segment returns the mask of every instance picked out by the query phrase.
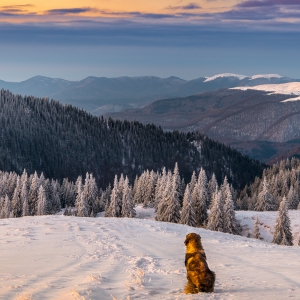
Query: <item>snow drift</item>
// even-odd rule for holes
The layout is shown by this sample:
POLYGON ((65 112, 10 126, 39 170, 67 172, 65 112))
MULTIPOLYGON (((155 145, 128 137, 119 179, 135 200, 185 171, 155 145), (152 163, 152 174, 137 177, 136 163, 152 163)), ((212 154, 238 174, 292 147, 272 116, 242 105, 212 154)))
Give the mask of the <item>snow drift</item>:
MULTIPOLYGON (((299 247, 278 246, 262 241, 175 224, 156 222, 151 220, 111 218, 80 218, 57 215, 55 216, 27 217, 15 219, 4 219, 0 221, 1 246, 0 255, 0 299, 65 299, 173 299, 285 299, 289 297, 300 298, 299 257, 299 247), (217 275, 215 292, 211 294, 183 295, 182 291, 186 280, 184 261, 185 247, 183 243, 186 233, 195 232, 201 235, 209 266, 217 275)), ((252 215, 239 214, 239 219, 245 220, 244 227, 252 227, 252 215)), ((151 214, 144 213, 145 217, 150 218, 151 214)))

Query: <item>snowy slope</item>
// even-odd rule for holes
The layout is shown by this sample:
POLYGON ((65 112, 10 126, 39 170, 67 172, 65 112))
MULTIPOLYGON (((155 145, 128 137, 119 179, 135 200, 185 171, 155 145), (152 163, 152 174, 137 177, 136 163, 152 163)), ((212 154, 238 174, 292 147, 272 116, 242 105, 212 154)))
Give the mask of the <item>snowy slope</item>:
MULTIPOLYGON (((0 220, 0 264, 1 268, 0 279, 0 299, 55 299, 59 300, 78 299, 191 299, 275 299, 300 298, 299 255, 299 247, 291 247, 279 246, 248 238, 193 228, 183 225, 157 222, 145 219, 87 218, 56 216, 30 217, 0 220), (196 232, 201 235, 210 268, 216 272, 217 278, 214 294, 183 295, 182 289, 186 281, 184 262, 184 243, 185 235, 190 232, 196 232)), ((251 218, 251 214, 242 211, 239 215, 251 218)), ((154 215, 150 212, 144 212, 146 218, 154 215)), ((245 224, 251 224, 252 220, 246 219, 245 224)), ((143 212, 139 208, 139 216, 143 212)))
POLYGON ((225 73, 223 74, 218 74, 211 77, 206 77, 205 81, 203 82, 207 82, 212 81, 218 78, 229 77, 235 77, 240 80, 244 79, 249 76, 230 73, 225 73))
MULTIPOLYGON (((232 88, 230 89, 243 90, 257 90, 271 92, 271 94, 277 94, 296 95, 300 95, 300 82, 288 82, 290 83, 276 84, 268 84, 255 86, 247 87, 238 87, 232 88)), ((296 98, 292 98, 282 101, 284 102, 300 100, 300 97, 294 97, 296 98)))

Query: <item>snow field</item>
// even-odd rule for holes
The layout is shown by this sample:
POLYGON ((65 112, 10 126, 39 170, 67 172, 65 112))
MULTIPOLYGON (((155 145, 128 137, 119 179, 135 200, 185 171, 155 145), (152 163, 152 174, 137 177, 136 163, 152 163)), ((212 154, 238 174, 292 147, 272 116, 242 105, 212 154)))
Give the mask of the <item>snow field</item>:
MULTIPOLYGON (((0 299, 55 299, 59 300, 78 299, 119 299, 265 299, 275 299, 300 298, 299 257, 299 247, 280 246, 257 240, 176 224, 158 222, 146 219, 106 218, 80 218, 57 215, 51 216, 13 218, 0 220, 0 263, 1 267, 0 280, 0 299), (216 272, 217 279, 214 294, 183 295, 182 291, 186 280, 184 261, 185 247, 183 243, 186 235, 191 232, 200 233, 210 268, 216 272)), ((273 212, 262 213, 254 212, 237 212, 237 218, 241 220, 245 233, 252 230, 256 215, 263 224, 274 227, 277 214, 273 212)), ((290 214, 295 231, 299 234, 300 212, 293 210, 290 214)), ((137 215, 143 215, 150 218, 154 216, 154 211, 137 208, 137 215)), ((262 236, 267 239, 268 230, 262 225, 260 228, 262 236)))

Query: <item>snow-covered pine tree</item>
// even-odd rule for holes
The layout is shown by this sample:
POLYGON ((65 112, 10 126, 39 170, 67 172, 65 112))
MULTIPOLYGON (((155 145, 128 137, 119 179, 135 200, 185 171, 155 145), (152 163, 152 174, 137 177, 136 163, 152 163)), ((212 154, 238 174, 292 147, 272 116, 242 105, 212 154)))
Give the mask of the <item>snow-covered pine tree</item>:
POLYGON ((83 188, 82 177, 83 176, 78 176, 78 177, 75 184, 76 186, 76 194, 75 207, 77 212, 79 211, 81 204, 81 196, 83 188))
POLYGON ((117 175, 115 175, 114 184, 111 195, 110 204, 108 211, 105 212, 105 217, 121 217, 122 207, 122 199, 120 198, 117 175))
POLYGON ((42 215, 46 215, 47 213, 47 201, 45 191, 43 187, 43 185, 40 185, 38 192, 38 199, 37 204, 38 208, 37 211, 37 215, 41 216, 42 215))
POLYGON ((168 192, 170 193, 165 192, 164 196, 165 198, 164 200, 166 208, 165 211, 161 211, 160 214, 161 218, 160 221, 175 223, 178 223, 180 220, 180 206, 178 197, 178 193, 176 190, 176 185, 172 182, 169 181, 169 187, 165 189, 170 191, 168 192))
POLYGON ((293 245, 293 238, 291 230, 291 223, 288 214, 288 206, 287 201, 285 196, 284 196, 280 204, 275 232, 273 236, 272 244, 273 243, 280 245, 284 245, 291 246, 293 245))
POLYGON ((274 210, 274 200, 272 196, 269 192, 268 187, 268 183, 266 177, 264 177, 262 191, 258 194, 257 201, 255 206, 255 210, 258 211, 269 211, 274 210))
POLYGON ((178 164, 176 161, 175 165, 172 178, 173 189, 174 189, 176 193, 176 197, 178 197, 178 199, 180 206, 182 205, 183 195, 181 188, 181 178, 179 172, 178 164))
POLYGON ((192 204, 195 212, 196 219, 196 225, 199 226, 205 226, 208 217, 207 212, 206 199, 207 201, 207 194, 205 194, 205 187, 203 187, 203 185, 201 181, 200 182, 198 181, 195 186, 193 192, 191 196, 192 200, 192 204))
POLYGON ((194 209, 192 205, 192 200, 189 188, 189 185, 187 185, 185 191, 183 201, 183 206, 181 214, 180 222, 179 223, 194 227, 196 226, 196 217, 194 209))
POLYGON ((32 178, 28 194, 28 200, 29 214, 32 215, 32 216, 36 214, 37 210, 37 203, 38 195, 39 181, 38 177, 37 172, 35 172, 32 178))
MULTIPOLYGON (((30 215, 29 212, 28 202, 28 198, 26 198, 28 197, 24 198, 22 208, 22 217, 28 216, 30 215)), ((22 187, 22 191, 23 193, 23 189, 22 187)), ((24 185, 23 186, 24 188, 24 185)))
POLYGON ((123 196, 124 183, 125 181, 123 173, 121 173, 120 178, 118 182, 119 192, 121 200, 123 196))
POLYGON ((214 193, 212 205, 208 219, 208 223, 207 224, 206 229, 215 231, 219 231, 223 232, 224 231, 223 226, 224 226, 223 217, 224 212, 223 211, 223 207, 222 202, 223 204, 222 197, 222 192, 217 190, 216 191, 215 193, 214 193))
POLYGON ((200 187, 202 192, 202 196, 205 200, 206 206, 207 207, 209 206, 209 202, 208 189, 208 183, 206 173, 204 169, 202 168, 201 167, 198 178, 198 183, 200 187))
POLYGON ((253 238, 262 240, 262 238, 259 231, 259 221, 257 216, 256 219, 254 226, 253 233, 253 238))
POLYGON ((209 203, 208 207, 210 208, 212 203, 213 194, 215 193, 216 189, 218 189, 219 188, 218 183, 216 179, 214 172, 209 182, 208 183, 208 189, 207 187, 208 195, 209 203))
POLYGON ((92 210, 94 212, 92 213, 97 213, 97 209, 95 205, 97 200, 98 194, 98 189, 95 178, 94 178, 92 174, 89 174, 88 183, 88 204, 90 209, 89 213, 91 214, 92 210))
POLYGON ((224 219, 223 228, 224 232, 232 234, 239 235, 240 233, 240 227, 238 221, 236 220, 234 208, 234 204, 231 192, 229 185, 227 185, 225 190, 224 209, 224 219))
POLYGON ((12 212, 15 218, 16 217, 21 217, 22 211, 22 204, 20 194, 21 196, 21 183, 19 175, 17 178, 17 183, 13 194, 12 201, 12 212))
POLYGON ((50 193, 52 201, 51 202, 51 213, 54 214, 59 211, 61 210, 61 204, 59 195, 60 187, 58 181, 53 179, 51 180, 50 189, 50 193))
POLYGON ((193 171, 189 185, 190 194, 192 195, 194 188, 197 182, 197 179, 195 171, 193 171))
POLYGON ((134 218, 136 216, 136 212, 134 208, 134 204, 131 193, 131 189, 129 185, 129 181, 127 175, 123 184, 123 188, 122 207, 122 213, 121 211, 122 217, 130 218, 134 218))
POLYGON ((295 192, 293 185, 291 185, 290 188, 289 192, 287 196, 287 201, 289 210, 290 209, 297 209, 297 207, 299 203, 299 201, 295 192))
POLYGON ((9 218, 11 213, 11 202, 7 194, 5 197, 3 208, 2 206, 1 218, 9 218))

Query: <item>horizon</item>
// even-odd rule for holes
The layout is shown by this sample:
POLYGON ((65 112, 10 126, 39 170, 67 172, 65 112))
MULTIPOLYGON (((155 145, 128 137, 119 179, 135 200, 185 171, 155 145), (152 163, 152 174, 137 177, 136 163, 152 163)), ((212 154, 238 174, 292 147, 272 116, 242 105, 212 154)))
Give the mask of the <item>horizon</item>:
MULTIPOLYGON (((188 79, 177 76, 172 75, 167 77, 163 77, 152 75, 129 76, 126 75, 113 77, 101 76, 89 76, 81 78, 77 80, 67 79, 69 78, 56 77, 52 77, 41 75, 35 75, 31 77, 25 78, 18 81, 11 81, 0 78, 0 82, 3 81, 7 83, 19 83, 27 81, 31 79, 39 77, 52 79, 57 80, 63 80, 71 82, 78 82, 86 79, 91 77, 98 78, 114 79, 121 78, 134 78, 151 77, 163 79, 176 78, 189 82, 188 81, 196 80, 202 78, 208 78, 220 75, 227 74, 243 76, 245 76, 245 78, 250 78, 253 76, 262 75, 260 76, 273 75, 278 75, 281 77, 286 77, 292 79, 299 80, 299 78, 295 78, 288 76, 280 74, 254 74, 250 75, 238 74, 227 72, 225 73, 221 73, 215 74, 211 76, 201 76, 194 78, 188 79)), ((229 75, 226 77, 230 77, 229 75)))

